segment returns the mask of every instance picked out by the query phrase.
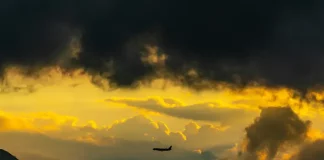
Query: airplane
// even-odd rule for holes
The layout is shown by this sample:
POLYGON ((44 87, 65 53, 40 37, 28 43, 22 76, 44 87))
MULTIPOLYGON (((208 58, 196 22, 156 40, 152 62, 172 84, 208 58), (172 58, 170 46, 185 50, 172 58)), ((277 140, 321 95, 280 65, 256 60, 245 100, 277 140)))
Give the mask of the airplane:
POLYGON ((165 151, 169 151, 172 150, 172 146, 168 147, 170 148, 153 148, 153 150, 157 151, 161 151, 161 152, 165 151))

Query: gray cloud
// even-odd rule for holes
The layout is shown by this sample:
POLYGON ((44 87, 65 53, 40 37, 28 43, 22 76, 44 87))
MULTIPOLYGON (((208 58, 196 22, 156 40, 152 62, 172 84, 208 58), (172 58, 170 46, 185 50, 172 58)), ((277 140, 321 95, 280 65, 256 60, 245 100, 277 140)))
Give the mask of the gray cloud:
POLYGON ((73 141, 56 139, 50 138, 46 136, 37 134, 19 133, 7 132, 9 133, 0 133, 0 139, 2 143, 1 145, 8 150, 14 152, 22 152, 26 153, 31 152, 31 153, 35 152, 40 153, 47 157, 51 157, 62 160, 101 160, 108 159, 123 160, 127 159, 138 160, 147 160, 151 159, 162 160, 166 159, 175 160, 203 160, 202 155, 194 152, 184 150, 178 147, 174 146, 174 150, 166 154, 161 153, 152 151, 152 147, 161 147, 168 146, 157 142, 130 141, 119 139, 114 139, 113 143, 108 144, 103 146, 99 146, 86 143, 73 141), (20 143, 13 143, 18 142, 20 143))
POLYGON ((310 122, 301 120, 296 113, 294 113, 290 107, 269 107, 265 108, 261 108, 261 113, 259 117, 255 119, 254 123, 247 127, 246 128, 246 136, 247 144, 246 149, 250 154, 247 159, 254 159, 258 156, 255 154, 259 151, 265 151, 269 160, 275 157, 279 149, 285 144, 297 144, 304 141, 307 135, 306 134, 310 126, 310 122))
POLYGON ((305 146, 300 149, 299 153, 298 153, 290 159, 293 160, 320 160, 324 159, 324 140, 316 140, 316 141, 310 144, 305 145, 305 146))

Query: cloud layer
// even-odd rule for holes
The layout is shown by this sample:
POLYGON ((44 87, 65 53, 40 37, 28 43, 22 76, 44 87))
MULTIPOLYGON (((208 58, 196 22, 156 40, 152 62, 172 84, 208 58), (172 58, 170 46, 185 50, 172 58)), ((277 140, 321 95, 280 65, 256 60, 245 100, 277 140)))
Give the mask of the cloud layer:
POLYGON ((133 1, 120 0, 104 1, 97 0, 91 1, 59 0, 46 2, 39 0, 6 0, 1 2, 1 18, 4 24, 0 28, 0 65, 3 69, 8 65, 20 65, 30 67, 26 74, 30 74, 37 68, 49 65, 58 65, 66 69, 80 67, 91 73, 99 73, 108 78, 119 86, 129 86, 148 75, 156 74, 156 66, 150 62, 159 63, 164 60, 164 68, 169 73, 164 75, 175 78, 182 83, 199 88, 201 80, 223 81, 242 85, 262 79, 270 86, 286 86, 304 91, 308 88, 318 84, 322 84, 324 77, 321 71, 323 57, 321 53, 323 49, 323 25, 319 22, 324 16, 322 9, 324 4, 314 0, 263 1, 251 0, 242 2, 238 0, 224 1, 201 1, 203 2, 177 0, 133 1), (161 48, 155 52, 155 56, 168 55, 149 62, 143 62, 143 56, 147 51, 143 45, 152 45, 161 48), (197 74, 192 74, 191 70, 195 69, 197 74), (79 40, 80 44, 74 43, 79 40))
POLYGON ((322 156, 320 148, 322 144, 321 140, 313 142, 308 141, 310 122, 302 120, 290 107, 263 107, 259 116, 252 124, 246 127, 246 132, 242 145, 233 146, 235 142, 239 142, 240 138, 236 129, 236 135, 231 135, 230 130, 223 130, 209 124, 199 125, 194 122, 188 123, 182 131, 171 131, 165 123, 158 121, 154 121, 145 116, 140 115, 118 121, 109 126, 98 126, 95 122, 91 121, 84 125, 77 124, 77 118, 45 113, 33 114, 33 116, 17 117, 3 113, 0 117, 0 141, 4 149, 8 150, 21 159, 46 160, 66 159, 73 160, 90 160, 113 159, 121 160, 126 159, 171 159, 214 160, 218 157, 230 160, 236 160, 240 159, 249 160, 261 160, 265 157, 270 160, 274 158, 282 157, 281 153, 287 153, 291 154, 291 152, 286 152, 285 148, 291 149, 291 146, 302 146, 299 151, 291 157, 291 160, 302 160, 312 154, 315 159, 322 156), (167 147, 173 144, 174 150, 169 154, 165 154, 151 151, 153 147, 167 147))
POLYGON ((35 134, 17 133, 1 133, 0 138, 3 144, 7 150, 12 150, 12 151, 25 153, 26 157, 26 152, 34 155, 41 154, 36 157, 41 157, 41 155, 47 155, 47 157, 50 157, 63 160, 90 160, 113 159, 119 160, 126 159, 166 159, 164 158, 173 159, 198 159, 196 160, 202 159, 201 155, 197 153, 189 151, 184 150, 180 148, 176 148, 175 152, 170 152, 170 154, 164 154, 162 155, 158 152, 151 151, 153 147, 165 146, 163 144, 155 142, 128 141, 120 139, 115 139, 113 144, 97 146, 88 143, 65 140, 55 139, 42 135, 35 134), (21 142, 19 143, 12 143, 13 140, 21 142))
POLYGON ((164 114, 175 117, 189 119, 193 120, 210 121, 220 122, 227 125, 232 124, 239 121, 244 121, 248 117, 252 117, 252 118, 257 116, 257 112, 255 112, 241 108, 235 108, 223 107, 219 104, 215 103, 206 103, 196 104, 184 106, 171 99, 157 99, 151 98, 146 100, 126 99, 108 99, 105 101, 125 104, 129 106, 134 107, 140 108, 164 114))
POLYGON ((3 114, 0 118, 0 131, 5 132, 14 132, 21 131, 31 133, 41 133, 56 138, 74 140, 101 145, 105 145, 114 143, 114 139, 122 139, 130 141, 159 142, 168 145, 172 145, 191 150, 204 149, 218 145, 230 144, 235 142, 236 138, 228 139, 229 134, 233 134, 233 131, 224 129, 210 124, 205 124, 199 125, 195 122, 191 122, 184 126, 183 130, 177 131, 170 130, 166 123, 159 121, 155 121, 145 116, 141 115, 136 116, 115 122, 109 126, 98 126, 95 122, 90 121, 86 124, 77 124, 77 118, 46 113, 38 113, 40 114, 26 115, 22 118, 3 114))
MULTIPOLYGON (((194 145, 192 141, 198 137, 202 137, 209 134, 210 136, 216 137, 217 133, 221 131, 215 129, 209 130, 196 128, 192 128, 190 133, 187 126, 184 132, 171 132, 163 122, 155 122, 143 116, 136 116, 124 121, 117 122, 108 128, 97 128, 95 124, 91 123, 83 126, 77 126, 70 122, 52 124, 59 120, 54 117, 48 117, 47 119, 35 118, 31 121, 26 120, 24 124, 35 125, 25 129, 13 130, 5 126, 0 125, 1 130, 0 135, 1 146, 10 151, 20 159, 33 160, 88 160, 114 159, 118 160, 129 159, 184 159, 201 160, 206 159, 206 155, 194 152, 194 148, 205 148, 216 143, 210 143, 195 141, 194 145), (171 144, 175 150, 167 154, 152 151, 152 148, 168 146, 171 144), (188 138, 188 144, 184 141, 188 138), (183 135, 185 132, 188 136, 183 135), (39 122, 43 122, 47 122, 39 124, 39 122), (48 128, 51 126, 55 128, 48 128)), ((6 119, 14 124, 17 118, 11 117, 6 119)), ((201 128, 208 128, 206 125, 201 128)), ((59 121, 63 120, 61 116, 59 121)), ((209 159, 212 155, 210 152, 209 159)), ((200 127, 196 123, 195 126, 200 127)))

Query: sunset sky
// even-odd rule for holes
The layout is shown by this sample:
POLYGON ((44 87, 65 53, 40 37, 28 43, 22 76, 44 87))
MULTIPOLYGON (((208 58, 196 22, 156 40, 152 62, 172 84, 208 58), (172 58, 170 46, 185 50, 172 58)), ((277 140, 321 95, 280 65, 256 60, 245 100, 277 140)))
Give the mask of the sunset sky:
MULTIPOLYGON (((38 77, 27 77, 21 74, 15 69, 9 69, 6 74, 6 82, 2 87, 8 91, 0 93, 1 105, 1 131, 0 135, 1 147, 24 159, 66 159, 70 160, 91 159, 149 159, 153 158, 160 159, 204 159, 204 152, 214 155, 234 158, 239 150, 238 146, 244 143, 246 133, 244 129, 253 123, 253 119, 260 116, 260 107, 265 106, 281 107, 290 106, 302 120, 312 120, 312 129, 308 132, 312 140, 322 137, 324 118, 322 108, 317 108, 318 102, 304 102, 293 96, 293 91, 285 88, 271 89, 260 87, 248 87, 239 91, 224 87, 218 90, 206 90, 199 92, 169 82, 166 86, 166 80, 158 79, 147 85, 140 86, 136 89, 117 89, 105 91, 91 83, 91 76, 75 71, 73 76, 66 76, 57 68, 47 68, 46 71, 42 71, 38 77), (152 147, 166 147, 174 145, 174 151, 167 153, 157 153, 152 151, 152 147), (35 86, 34 92, 30 92, 26 86, 35 86), (9 90, 19 86, 20 90, 9 90)), ((275 135, 279 131, 269 128, 269 132, 275 135)), ((280 110, 278 110, 278 116, 269 118, 280 119, 280 110)), ((289 123, 282 120, 282 124, 289 123)))
POLYGON ((323 87, 324 83, 323 62, 324 36, 323 27, 323 3, 307 0, 269 1, 250 0, 243 2, 239 0, 198 2, 190 0, 157 0, 153 1, 141 0, 137 1, 123 0, 48 0, 4 0, 0 5, 2 23, 0 29, 0 147, 23 160, 218 160, 324 160, 324 145, 323 136, 324 128, 323 87), (156 152, 151 149, 155 147, 168 147, 172 145, 174 150, 167 152, 156 152))

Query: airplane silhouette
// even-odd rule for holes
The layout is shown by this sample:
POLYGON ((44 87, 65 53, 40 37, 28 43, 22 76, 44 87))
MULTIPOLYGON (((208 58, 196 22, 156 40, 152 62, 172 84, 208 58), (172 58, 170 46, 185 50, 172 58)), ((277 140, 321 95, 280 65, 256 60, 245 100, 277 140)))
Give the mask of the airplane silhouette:
POLYGON ((161 151, 161 152, 165 151, 169 151, 172 150, 172 146, 168 147, 170 148, 153 148, 153 150, 157 151, 161 151))

